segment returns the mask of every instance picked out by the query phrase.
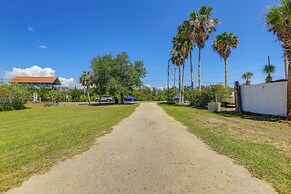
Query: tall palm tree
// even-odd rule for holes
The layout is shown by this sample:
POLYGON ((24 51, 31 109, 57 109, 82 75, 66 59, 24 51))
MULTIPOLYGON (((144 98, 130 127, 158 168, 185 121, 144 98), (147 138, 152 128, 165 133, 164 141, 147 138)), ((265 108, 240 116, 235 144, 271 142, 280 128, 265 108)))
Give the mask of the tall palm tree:
POLYGON ((225 32, 221 34, 216 36, 216 40, 214 41, 212 46, 213 50, 219 54, 221 58, 225 59, 224 60, 225 66, 225 88, 228 88, 228 62, 227 60, 231 53, 231 49, 233 49, 237 48, 238 44, 238 37, 231 33, 230 33, 225 32))
POLYGON ((265 65, 264 70, 263 68, 263 72, 267 74, 266 81, 266 83, 271 83, 273 79, 272 78, 271 74, 275 72, 275 66, 273 65, 265 65))
POLYGON ((176 35, 173 39, 173 47, 181 56, 181 63, 179 67, 179 73, 180 71, 180 66, 182 66, 182 78, 181 97, 181 101, 184 102, 184 98, 185 76, 185 61, 188 57, 190 54, 190 63, 191 83, 191 90, 194 91, 194 77, 192 59, 192 51, 195 46, 195 43, 193 37, 194 32, 193 30, 193 26, 189 20, 185 20, 182 24, 178 26, 178 29, 176 35))
POLYGON ((82 75, 80 76, 79 80, 81 85, 85 87, 86 89, 87 94, 88 98, 88 102, 90 106, 91 101, 90 103, 90 95, 89 90, 90 88, 93 84, 93 77, 91 72, 89 71, 84 71, 82 75))
POLYGON ((185 20, 178 28, 177 36, 178 36, 180 40, 180 44, 183 45, 184 49, 186 53, 183 54, 185 58, 189 58, 187 57, 190 56, 190 61, 189 59, 190 64, 190 68, 191 86, 191 90, 193 93, 194 89, 194 73, 193 69, 192 52, 193 48, 195 48, 196 44, 194 38, 195 27, 189 20, 185 20))
POLYGON ((182 69, 182 80, 181 97, 181 101, 184 102, 185 90, 184 91, 185 85, 185 61, 188 57, 189 56, 189 52, 192 48, 193 46, 192 41, 190 38, 189 34, 188 34, 190 30, 188 29, 190 25, 189 21, 184 21, 178 28, 178 30, 176 35, 173 40, 173 45, 177 51, 178 52, 181 54, 182 64, 181 63, 182 69))
POLYGON ((201 51, 205 46, 206 41, 209 39, 209 35, 213 32, 216 31, 215 25, 219 23, 219 20, 211 16, 213 9, 212 7, 203 6, 198 10, 197 14, 196 12, 191 12, 189 16, 189 20, 195 28, 194 33, 194 39, 198 47, 198 78, 199 90, 201 93, 201 51))
POLYGON ((242 77, 244 79, 246 79, 246 85, 250 85, 250 81, 249 78, 250 80, 253 76, 253 73, 251 72, 247 72, 243 74, 242 77))
POLYGON ((265 17, 266 22, 265 23, 268 28, 269 32, 271 32, 275 35, 277 36, 278 40, 282 42, 282 46, 284 51, 285 66, 286 72, 288 68, 288 76, 287 97, 287 113, 288 119, 291 119, 291 0, 282 0, 280 4, 269 8, 268 12, 265 17))
MULTIPOLYGON (((183 98, 183 79, 184 75, 182 75, 182 82, 181 79, 181 65, 183 68, 184 64, 183 66, 185 60, 184 60, 183 56, 180 51, 179 48, 180 50, 180 48, 176 46, 174 42, 176 41, 174 37, 173 41, 174 45, 172 49, 170 55, 171 53, 171 59, 172 63, 177 65, 179 69, 179 103, 181 103, 183 98), (181 86, 182 84, 182 88, 181 86)), ((184 67, 183 70, 184 72, 184 67)))

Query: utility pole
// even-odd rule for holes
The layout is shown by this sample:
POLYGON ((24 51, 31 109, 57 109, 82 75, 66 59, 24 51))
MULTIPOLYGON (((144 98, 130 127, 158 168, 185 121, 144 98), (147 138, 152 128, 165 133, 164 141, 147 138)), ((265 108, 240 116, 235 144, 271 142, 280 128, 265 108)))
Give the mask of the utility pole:
POLYGON ((271 65, 270 60, 270 56, 268 56, 268 66, 270 66, 271 65))
POLYGON ((168 97, 167 101, 169 104, 169 99, 170 85, 170 61, 171 61, 169 58, 168 63, 168 73, 167 86, 167 91, 168 89, 167 96, 168 97))

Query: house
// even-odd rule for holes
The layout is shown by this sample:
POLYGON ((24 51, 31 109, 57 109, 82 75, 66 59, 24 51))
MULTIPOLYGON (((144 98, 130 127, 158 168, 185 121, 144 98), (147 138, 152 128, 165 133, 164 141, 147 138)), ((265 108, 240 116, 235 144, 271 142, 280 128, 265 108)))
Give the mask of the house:
MULTIPOLYGON (((33 86, 33 85, 39 88, 41 87, 50 88, 57 88, 55 87, 61 85, 60 81, 59 81, 58 77, 42 77, 24 76, 16 76, 16 77, 10 80, 9 82, 11 83, 15 83, 22 84, 28 86, 33 86)), ((41 102, 41 98, 37 95, 39 94, 35 92, 33 93, 32 102, 41 102)))
POLYGON ((16 77, 10 80, 9 82, 12 83, 17 83, 27 85, 35 85, 37 87, 42 87, 53 88, 59 85, 61 85, 60 81, 59 81, 58 77, 42 77, 24 76, 16 76, 16 77))

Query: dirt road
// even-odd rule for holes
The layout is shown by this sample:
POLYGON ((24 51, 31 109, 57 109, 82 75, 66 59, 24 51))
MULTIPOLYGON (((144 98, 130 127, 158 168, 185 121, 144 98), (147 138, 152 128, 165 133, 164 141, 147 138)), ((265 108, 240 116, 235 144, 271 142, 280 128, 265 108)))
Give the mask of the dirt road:
POLYGON ((202 142, 193 135, 187 132, 186 128, 169 116, 159 107, 154 103, 143 104, 128 118, 122 121, 119 125, 115 127, 112 133, 97 139, 95 145, 88 151, 71 159, 62 162, 54 167, 47 174, 33 176, 20 187, 7 192, 10 193, 27 193, 31 194, 52 193, 164 193, 197 193, 237 193, 275 193, 274 189, 268 184, 251 176, 249 172, 244 168, 236 164, 230 159, 224 156, 219 155, 210 149, 202 142))

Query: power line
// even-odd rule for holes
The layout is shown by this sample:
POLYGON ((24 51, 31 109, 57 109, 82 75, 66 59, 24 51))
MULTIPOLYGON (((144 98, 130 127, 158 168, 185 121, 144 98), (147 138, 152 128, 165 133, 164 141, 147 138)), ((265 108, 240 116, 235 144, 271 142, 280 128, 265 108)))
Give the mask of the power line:
MULTIPOLYGON (((266 60, 266 57, 262 58, 261 58, 257 60, 247 63, 246 64, 237 66, 233 68, 229 68, 229 72, 230 71, 238 69, 251 65, 255 64, 264 60, 266 60)), ((217 71, 215 72, 203 73, 203 75, 213 74, 222 73, 225 71, 217 71)))

